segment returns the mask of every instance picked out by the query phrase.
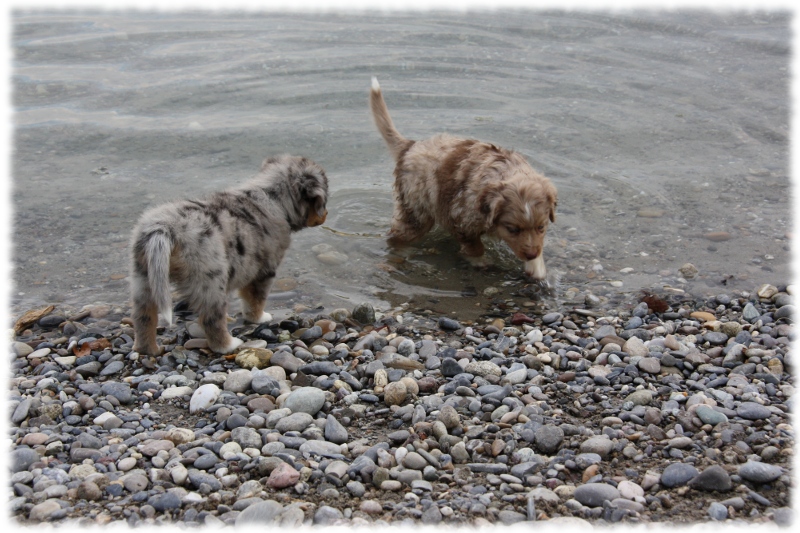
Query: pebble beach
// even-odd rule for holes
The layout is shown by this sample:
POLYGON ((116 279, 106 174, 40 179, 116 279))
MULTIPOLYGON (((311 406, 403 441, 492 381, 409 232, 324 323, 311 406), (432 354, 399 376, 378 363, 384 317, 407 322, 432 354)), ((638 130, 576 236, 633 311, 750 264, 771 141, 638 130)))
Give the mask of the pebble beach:
POLYGON ((132 324, 125 308, 105 305, 34 310, 16 322, 10 346, 9 509, 17 524, 230 526, 234 525, 327 526, 481 526, 535 522, 555 526, 630 524, 683 525, 699 523, 788 526, 792 523, 794 433, 790 418, 793 396, 794 287, 762 285, 749 292, 713 295, 705 300, 655 297, 612 311, 585 306, 535 313, 520 306, 471 321, 401 307, 380 313, 367 303, 322 314, 310 308, 260 326, 231 317, 231 333, 247 342, 237 353, 223 356, 209 352, 195 316, 177 310, 175 324, 158 328, 165 353, 155 358, 132 352, 132 324))

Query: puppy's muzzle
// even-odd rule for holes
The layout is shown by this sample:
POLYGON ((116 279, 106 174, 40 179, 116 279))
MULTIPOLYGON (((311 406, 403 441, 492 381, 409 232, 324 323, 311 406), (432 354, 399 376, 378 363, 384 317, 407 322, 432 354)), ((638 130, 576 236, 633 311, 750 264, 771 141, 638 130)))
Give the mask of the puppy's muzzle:
POLYGON ((313 227, 318 226, 324 223, 326 219, 328 213, 326 209, 322 209, 321 212, 322 213, 314 212, 309 213, 307 220, 307 227, 313 227))

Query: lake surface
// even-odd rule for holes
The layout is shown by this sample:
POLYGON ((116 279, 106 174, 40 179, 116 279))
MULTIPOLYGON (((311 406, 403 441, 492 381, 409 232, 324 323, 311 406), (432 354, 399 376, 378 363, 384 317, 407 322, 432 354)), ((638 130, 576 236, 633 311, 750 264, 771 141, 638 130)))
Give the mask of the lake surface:
POLYGON ((314 14, 221 12, 15 11, 12 16, 13 180, 13 312, 49 303, 127 305, 128 238, 133 225, 147 206, 232 186, 253 175, 264 157, 287 152, 312 158, 328 171, 331 189, 328 223, 296 234, 267 309, 278 315, 298 306, 331 309, 368 301, 385 310, 409 301, 412 308, 471 315, 487 310, 492 300, 537 301, 545 305, 582 306, 589 292, 607 306, 636 299, 643 289, 663 294, 709 295, 753 290, 762 283, 788 283, 791 227, 789 161, 790 14, 786 12, 578 12, 508 11, 468 13, 314 14), (436 231, 398 257, 383 240, 391 215, 393 162, 366 108, 372 75, 377 75, 396 125, 405 136, 418 140, 442 131, 484 140, 520 151, 559 188, 559 212, 544 249, 552 291, 540 294, 523 279, 521 265, 502 244, 488 248, 494 267, 477 271, 458 256, 455 241, 436 231), (317 257, 329 247, 346 255, 344 264, 328 265, 317 257), (687 280, 678 271, 686 262, 695 265, 699 274, 687 280))

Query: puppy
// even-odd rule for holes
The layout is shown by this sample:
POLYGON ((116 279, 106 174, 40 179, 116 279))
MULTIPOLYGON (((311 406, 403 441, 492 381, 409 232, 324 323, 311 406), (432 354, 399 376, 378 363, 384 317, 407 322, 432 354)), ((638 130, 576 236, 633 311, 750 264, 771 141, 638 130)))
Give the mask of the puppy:
POLYGON ((204 199, 177 201, 156 207, 145 212, 133 232, 131 285, 135 339, 134 350, 144 354, 159 355, 156 333, 159 310, 171 324, 172 317, 170 283, 174 283, 178 292, 199 315, 199 322, 205 331, 210 350, 221 353, 230 353, 243 343, 227 331, 227 294, 237 288, 245 306, 244 318, 255 323, 268 322, 272 317, 263 310, 276 272, 290 243, 290 233, 322 224, 327 216, 328 184, 324 169, 308 159, 286 155, 266 159, 255 177, 239 187, 215 193, 204 199))
POLYGON ((546 270, 542 254, 545 236, 549 222, 554 222, 557 203, 557 190, 549 179, 532 169, 522 155, 488 143, 441 134, 420 142, 404 138, 395 128, 381 93, 377 79, 373 77, 370 98, 370 107, 376 124, 395 160, 394 205, 393 217, 388 241, 390 245, 405 244, 421 238, 436 224, 450 232, 461 245, 461 252, 475 264, 483 264, 484 246, 480 237, 485 234, 504 240, 520 260, 525 261, 525 272, 537 281, 546 278, 546 270))

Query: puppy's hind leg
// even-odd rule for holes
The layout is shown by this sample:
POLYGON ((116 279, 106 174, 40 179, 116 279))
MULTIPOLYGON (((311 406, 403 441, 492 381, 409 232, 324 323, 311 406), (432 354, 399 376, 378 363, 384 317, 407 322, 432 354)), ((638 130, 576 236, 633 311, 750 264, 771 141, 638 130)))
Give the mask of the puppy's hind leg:
POLYGON ((209 348, 215 352, 225 354, 232 352, 238 348, 243 342, 243 341, 230 335, 227 329, 227 299, 224 291, 213 291, 213 293, 204 295, 202 305, 196 306, 200 312, 199 321, 206 335, 209 348))
POLYGON ((142 354, 153 355, 160 355, 160 349, 157 344, 156 337, 158 318, 158 308, 152 296, 147 277, 135 272, 132 276, 132 319, 134 323, 134 335, 135 339, 133 350, 142 354))
POLYGON ((435 222, 434 217, 425 215, 420 217, 408 212, 402 211, 396 208, 393 218, 391 228, 387 235, 387 241, 390 246, 402 246, 418 240, 431 230, 435 222))
POLYGON ((252 282, 238 291, 245 304, 244 318, 249 321, 257 323, 269 323, 272 319, 272 315, 264 311, 266 301, 274 278, 274 274, 252 282))

